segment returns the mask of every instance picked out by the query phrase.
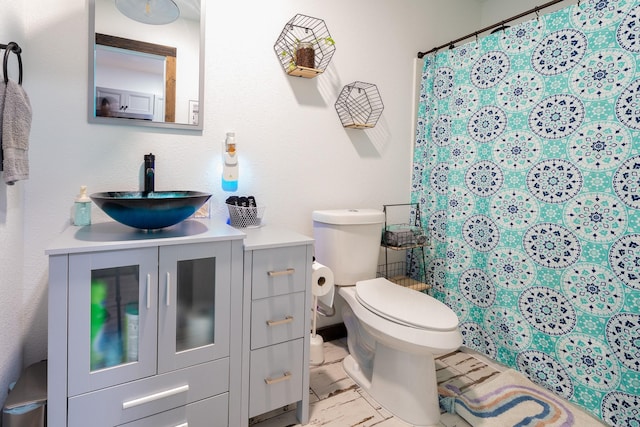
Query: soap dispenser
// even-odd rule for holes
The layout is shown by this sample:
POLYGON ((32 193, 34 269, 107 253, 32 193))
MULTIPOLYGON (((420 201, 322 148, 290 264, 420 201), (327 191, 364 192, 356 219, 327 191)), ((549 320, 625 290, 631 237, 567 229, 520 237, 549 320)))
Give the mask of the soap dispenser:
POLYGON ((222 190, 231 192, 238 190, 238 179, 239 169, 235 138, 235 132, 227 132, 226 136, 222 181, 222 190))
POLYGON ((75 200, 74 207, 74 225, 79 226, 85 226, 91 224, 91 199, 87 195, 87 187, 83 185, 80 188, 80 192, 75 200))

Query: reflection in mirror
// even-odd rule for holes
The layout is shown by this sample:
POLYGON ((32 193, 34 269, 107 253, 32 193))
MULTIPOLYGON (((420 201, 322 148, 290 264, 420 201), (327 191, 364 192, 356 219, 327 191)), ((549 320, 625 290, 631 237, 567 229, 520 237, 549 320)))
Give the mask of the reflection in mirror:
POLYGON ((201 0, 174 0, 180 11, 180 16, 176 20, 164 25, 146 24, 130 18, 119 11, 114 0, 90 0, 90 54, 89 121, 95 123, 106 123, 202 130, 202 103, 204 88, 203 57, 204 13, 201 9, 201 0))

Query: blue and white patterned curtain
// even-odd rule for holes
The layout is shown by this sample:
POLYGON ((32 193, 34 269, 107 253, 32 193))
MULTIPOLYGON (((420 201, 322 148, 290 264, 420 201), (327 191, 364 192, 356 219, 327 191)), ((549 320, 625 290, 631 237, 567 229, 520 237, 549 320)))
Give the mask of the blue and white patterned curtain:
POLYGON ((412 202, 420 202, 423 225, 428 230, 432 247, 427 268, 434 287, 433 295, 448 304, 459 316, 464 344, 528 375, 533 381, 587 409, 613 426, 639 426, 640 420, 640 0, 583 0, 577 5, 537 18, 468 44, 427 57, 424 68, 414 160, 412 202))

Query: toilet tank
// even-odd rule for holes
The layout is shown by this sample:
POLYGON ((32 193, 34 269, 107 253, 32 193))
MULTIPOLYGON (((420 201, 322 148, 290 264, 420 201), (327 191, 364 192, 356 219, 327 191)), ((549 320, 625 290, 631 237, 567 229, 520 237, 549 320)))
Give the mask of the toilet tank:
POLYGON ((334 275, 335 285, 346 286, 354 285, 358 281, 376 278, 382 227, 384 222, 384 212, 373 209, 342 209, 340 210, 317 210, 312 213, 315 244, 315 255, 317 262, 330 268, 334 275))

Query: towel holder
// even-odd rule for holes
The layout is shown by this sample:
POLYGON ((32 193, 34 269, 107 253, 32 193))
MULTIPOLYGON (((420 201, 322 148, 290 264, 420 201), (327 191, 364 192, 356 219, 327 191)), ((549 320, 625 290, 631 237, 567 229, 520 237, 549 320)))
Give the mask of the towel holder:
POLYGON ((0 44, 0 49, 5 49, 3 64, 4 82, 8 84, 8 66, 7 68, 9 54, 12 52, 16 54, 18 59, 19 71, 19 77, 18 82, 21 86, 22 82, 23 70, 22 64, 21 55, 22 50, 18 44, 14 42, 9 42, 7 45, 0 44))

